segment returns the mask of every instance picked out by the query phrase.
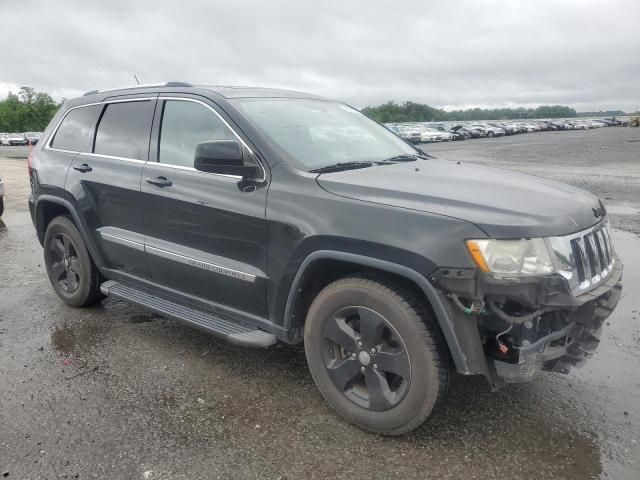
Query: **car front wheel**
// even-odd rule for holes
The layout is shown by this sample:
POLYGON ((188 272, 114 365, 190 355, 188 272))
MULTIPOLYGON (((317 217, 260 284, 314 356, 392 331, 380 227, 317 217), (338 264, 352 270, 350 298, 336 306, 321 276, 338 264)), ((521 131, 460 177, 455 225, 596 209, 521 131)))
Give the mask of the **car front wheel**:
POLYGON ((307 361, 316 385, 326 400, 340 415, 363 429, 386 435, 398 435, 417 428, 430 415, 437 401, 442 398, 449 380, 449 363, 441 336, 428 312, 414 294, 394 283, 367 277, 353 277, 336 281, 323 289, 314 300, 308 312, 304 336, 307 361))

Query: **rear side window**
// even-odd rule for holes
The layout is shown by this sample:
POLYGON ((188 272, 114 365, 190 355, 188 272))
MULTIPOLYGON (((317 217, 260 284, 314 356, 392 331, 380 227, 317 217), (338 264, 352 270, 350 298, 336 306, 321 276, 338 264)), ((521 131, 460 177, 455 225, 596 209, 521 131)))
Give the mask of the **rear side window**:
POLYGON ((197 103, 186 101, 165 101, 161 127, 159 147, 159 162, 178 166, 193 167, 196 147, 200 142, 222 140, 237 140, 232 132, 216 114, 206 107, 197 103))
POLYGON ((82 107, 71 110, 64 118, 57 130, 51 144, 53 148, 78 152, 86 152, 90 151, 91 140, 90 135, 97 121, 101 105, 91 105, 93 106, 82 107))
POLYGON ((98 125, 95 138, 94 153, 141 160, 146 160, 153 113, 153 101, 138 101, 136 102, 128 102, 107 104, 98 125))

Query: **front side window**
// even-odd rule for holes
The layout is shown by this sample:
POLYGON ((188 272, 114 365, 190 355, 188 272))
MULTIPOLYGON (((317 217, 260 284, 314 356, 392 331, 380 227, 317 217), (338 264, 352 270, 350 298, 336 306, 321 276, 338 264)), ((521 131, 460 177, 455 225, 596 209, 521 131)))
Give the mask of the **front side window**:
POLYGON ((115 103, 107 104, 99 122, 95 138, 94 153, 98 154, 142 160, 146 160, 153 113, 153 101, 142 101, 115 103))
POLYGON ((227 140, 237 140, 232 132, 218 116, 208 108, 198 103, 188 101, 172 100, 167 100, 164 105, 160 135, 159 148, 159 162, 178 166, 193 167, 196 148, 199 143, 208 141, 227 140))
POLYGON ((82 107, 71 110, 64 118, 57 130, 51 144, 52 148, 77 152, 86 152, 90 151, 90 135, 97 121, 101 105, 91 105, 93 106, 82 107))
POLYGON ((302 170, 311 170, 343 162, 374 162, 401 155, 417 155, 417 151, 384 127, 378 124, 356 110, 338 102, 309 99, 268 98, 237 99, 236 104, 241 112, 274 144, 287 154, 289 161, 302 170))

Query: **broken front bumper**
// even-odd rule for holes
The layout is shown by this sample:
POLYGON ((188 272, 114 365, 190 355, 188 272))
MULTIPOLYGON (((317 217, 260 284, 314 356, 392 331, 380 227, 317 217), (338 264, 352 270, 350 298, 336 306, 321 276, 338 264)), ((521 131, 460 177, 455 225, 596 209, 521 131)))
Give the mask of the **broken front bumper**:
POLYGON ((571 295, 570 287, 560 280, 550 279, 515 285, 511 284, 486 283, 473 272, 459 270, 455 272, 456 280, 449 275, 436 275, 431 279, 440 287, 443 297, 447 298, 450 313, 455 332, 465 353, 468 370, 464 374, 485 374, 494 389, 505 383, 518 383, 530 381, 542 371, 568 373, 572 366, 580 366, 593 354, 599 343, 603 324, 616 306, 621 296, 622 263, 617 258, 613 269, 607 279, 591 291, 578 296, 571 295), (479 314, 465 314, 451 299, 455 294, 466 300, 495 298, 515 317, 539 310, 541 314, 523 322, 509 322, 495 314, 490 308, 486 308, 479 314))
POLYGON ((603 325, 616 306, 621 296, 622 286, 620 282, 622 270, 620 265, 617 275, 613 275, 610 281, 602 285, 596 291, 585 294, 584 303, 573 311, 558 311, 547 314, 555 324, 565 325, 530 341, 521 338, 522 344, 517 347, 517 358, 515 363, 492 357, 490 364, 498 378, 507 383, 516 383, 529 381, 544 370, 567 374, 572 366, 581 367, 595 351, 600 341, 603 325))

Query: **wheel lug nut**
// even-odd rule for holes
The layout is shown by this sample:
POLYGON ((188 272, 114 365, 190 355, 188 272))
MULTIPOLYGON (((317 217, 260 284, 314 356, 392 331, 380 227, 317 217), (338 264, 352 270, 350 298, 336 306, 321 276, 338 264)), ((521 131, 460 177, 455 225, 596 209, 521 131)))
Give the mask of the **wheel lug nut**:
POLYGON ((376 348, 371 348, 371 353, 374 354, 377 352, 376 348))
POLYGON ((364 344, 360 341, 357 342, 358 347, 362 347, 363 345, 364 344))
POLYGON ((364 366, 360 368, 361 372, 362 373, 364 374, 366 369, 365 368, 364 366))
POLYGON ((377 370, 378 367, 377 364, 373 364, 373 368, 377 370))
POLYGON ((356 353, 351 353, 351 355, 350 355, 352 359, 355 359, 357 357, 356 353))

